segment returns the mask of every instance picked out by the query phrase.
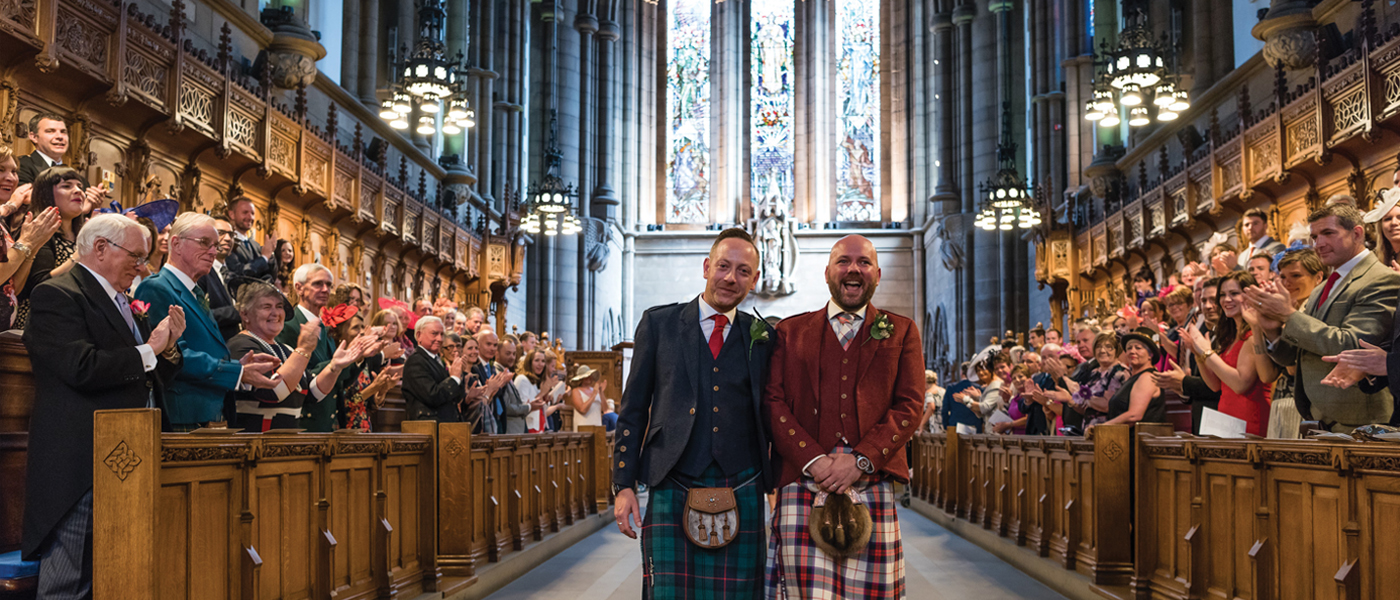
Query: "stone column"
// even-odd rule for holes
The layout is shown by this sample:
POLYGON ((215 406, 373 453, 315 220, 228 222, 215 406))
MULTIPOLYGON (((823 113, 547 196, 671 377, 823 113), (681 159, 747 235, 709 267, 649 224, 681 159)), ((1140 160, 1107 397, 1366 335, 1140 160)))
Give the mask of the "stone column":
POLYGON ((359 2, 355 0, 350 0, 343 3, 343 33, 341 59, 340 86, 353 95, 358 91, 359 64, 360 50, 361 43, 357 35, 360 30, 360 9, 359 2))
MULTIPOLYGON (((1212 41, 1212 11, 1213 0, 1193 0, 1190 7, 1192 20, 1191 24, 1193 80, 1193 86, 1189 93, 1192 100, 1199 98, 1217 79, 1214 69, 1214 45, 1212 41)), ((1228 5, 1221 8, 1228 10, 1228 5)))
MULTIPOLYGON (((447 11, 444 30, 445 52, 450 59, 455 59, 459 52, 466 57, 470 50, 470 27, 471 3, 467 0, 447 0, 446 13, 447 11)), ((484 120, 483 113, 473 100, 471 108, 477 111, 477 126, 454 136, 443 134, 443 146, 441 152, 443 156, 457 155, 461 161, 461 165, 455 168, 464 171, 472 164, 467 152, 467 137, 473 135, 472 129, 481 128, 484 120)))
POLYGON ((936 127, 936 137, 934 141, 934 165, 937 174, 934 189, 934 210, 939 214, 949 214, 959 212, 961 201, 958 192, 957 173, 955 169, 959 162, 956 150, 956 129, 954 116, 960 106, 954 94, 955 69, 954 40, 956 35, 951 12, 939 12, 933 19, 934 56, 932 103, 936 127))
POLYGON ((795 159, 795 181, 796 215, 800 222, 819 224, 834 220, 835 88, 831 83, 835 77, 836 66, 833 60, 835 53, 830 28, 831 5, 829 0, 806 0, 797 3, 794 48, 795 85, 794 100, 796 109, 795 138, 797 152, 795 159))
MULTIPOLYGON (((595 35, 598 31, 598 21, 595 15, 588 11, 593 7, 592 2, 582 2, 573 24, 579 35, 579 67, 578 74, 579 98, 578 181, 579 198, 576 206, 579 215, 589 215, 585 208, 590 206, 594 161, 595 157, 592 151, 594 127, 606 127, 605 123, 594 122, 593 97, 597 84, 593 58, 595 35)), ((593 275, 579 258, 585 253, 585 236, 581 234, 560 243, 574 253, 574 279, 577 291, 573 299, 576 317, 574 346, 582 348, 592 345, 594 324, 592 317, 593 275)), ((559 297, 560 302, 567 301, 559 297)))
POLYGON ((615 42, 619 37, 620 29, 615 21, 606 18, 598 24, 597 43, 596 111, 598 128, 595 143, 595 175, 596 181, 589 213, 595 218, 613 221, 619 218, 618 209, 620 202, 611 184, 612 153, 614 148, 613 139, 620 124, 614 121, 612 92, 614 79, 613 53, 615 42))
POLYGON ((477 59, 473 64, 479 67, 471 70, 476 82, 476 99, 474 103, 477 116, 476 173, 478 180, 476 189, 485 204, 495 210, 501 210, 492 194, 493 186, 492 174, 494 123, 494 81, 499 75, 494 70, 494 47, 496 31, 495 24, 495 0, 479 0, 473 8, 478 20, 475 28, 476 34, 473 39, 477 52, 477 59))
MULTIPOLYGON (((956 66, 958 73, 958 164, 961 168, 959 188, 963 213, 976 215, 977 205, 974 164, 975 152, 973 130, 973 93, 974 89, 972 24, 976 16, 975 4, 969 2, 958 5, 951 15, 957 34, 956 66)), ((958 307, 961 342, 960 347, 966 352, 981 346, 986 340, 977 340, 977 279, 973 274, 980 265, 978 259, 989 252, 976 242, 979 232, 970 227, 971 217, 960 221, 970 242, 966 244, 966 267, 961 271, 963 300, 958 307)))
POLYGON ((735 223, 745 212, 741 205, 749 187, 746 142, 749 137, 747 94, 748 2, 711 2, 710 104, 711 108, 710 144, 712 171, 710 194, 710 223, 735 223))
MULTIPOLYGON (((362 0, 360 12, 360 47, 358 85, 358 95, 362 103, 377 111, 378 99, 376 93, 378 82, 377 58, 381 54, 379 40, 379 0, 362 0)), ((346 4, 355 4, 353 0, 346 4)))

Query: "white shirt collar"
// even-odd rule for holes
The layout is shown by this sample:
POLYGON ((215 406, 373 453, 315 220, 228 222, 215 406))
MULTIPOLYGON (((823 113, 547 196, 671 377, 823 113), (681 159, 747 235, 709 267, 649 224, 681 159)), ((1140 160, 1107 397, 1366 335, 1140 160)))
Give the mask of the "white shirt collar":
POLYGON ((1362 260, 1371 252, 1368 250, 1363 248, 1361 252, 1336 269, 1339 281, 1346 278, 1349 274, 1357 265, 1362 260))
POLYGON ((240 232, 235 229, 234 234, 237 240, 241 242, 250 239, 248 236, 240 232))
POLYGON ((1256 249, 1263 249, 1267 244, 1273 240, 1269 235, 1264 235, 1251 245, 1256 249))
POLYGON ((296 306, 297 310, 310 322, 315 322, 319 323, 320 319, 318 315, 314 314, 308 309, 302 305, 298 303, 296 306))
POLYGON ((79 265, 88 270, 99 283, 103 289, 108 298, 116 302, 116 297, 119 293, 105 277, 86 265, 80 262, 79 265))
POLYGON ((708 304, 702 297, 700 297, 699 306, 699 318, 702 323, 717 314, 722 314, 726 316, 729 324, 734 324, 737 313, 737 307, 733 308, 726 312, 721 313, 716 309, 708 304))
POLYGON ((168 270, 173 273, 186 288, 188 290, 192 293, 194 289, 197 285, 196 281, 169 262, 164 265, 163 269, 168 270))
POLYGON ((420 346, 421 347, 417 348, 429 356, 429 358, 435 361, 438 359, 438 355, 430 351, 425 348, 420 346))
POLYGON ((828 300, 827 311, 828 320, 834 319, 838 315, 844 312, 852 312, 857 318, 857 320, 864 320, 868 307, 868 303, 855 311, 847 311, 835 303, 834 300, 828 300))
POLYGON ((215 259, 211 268, 211 272, 218 274, 223 269, 224 265, 224 261, 217 259, 215 259))
POLYGON ((48 168, 60 163, 59 161, 54 160, 46 154, 39 150, 35 150, 35 153, 39 155, 46 163, 48 168))

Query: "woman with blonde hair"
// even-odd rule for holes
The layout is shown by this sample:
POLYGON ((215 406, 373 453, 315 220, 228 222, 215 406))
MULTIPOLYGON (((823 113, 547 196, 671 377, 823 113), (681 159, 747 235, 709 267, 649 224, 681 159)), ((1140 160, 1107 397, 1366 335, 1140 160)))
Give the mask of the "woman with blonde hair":
POLYGON ((517 374, 513 382, 521 399, 529 403, 532 410, 525 417, 527 433, 539 433, 549 430, 549 416, 558 411, 563 405, 554 401, 556 397, 556 384, 561 380, 551 368, 553 360, 546 351, 536 349, 530 352, 523 357, 516 372, 517 374))

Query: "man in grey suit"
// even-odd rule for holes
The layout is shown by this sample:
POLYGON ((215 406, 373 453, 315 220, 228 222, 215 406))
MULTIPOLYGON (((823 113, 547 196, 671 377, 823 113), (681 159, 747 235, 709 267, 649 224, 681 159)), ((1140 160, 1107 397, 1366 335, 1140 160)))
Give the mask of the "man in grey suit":
POLYGON ((760 411, 761 395, 776 334, 762 321, 738 309, 759 278, 759 256, 751 237, 740 228, 722 231, 703 264, 705 292, 688 302, 654 307, 644 313, 635 333, 634 359, 622 398, 616 430, 613 482, 616 499, 615 518, 622 533, 636 539, 633 524, 640 525, 644 559, 643 598, 712 597, 760 598, 766 557, 763 532, 764 492, 773 485, 768 436, 760 411), (683 533, 687 490, 699 488, 731 488, 738 513, 737 523, 727 522, 722 531, 734 541, 721 548, 698 547, 683 533), (635 489, 637 482, 651 487, 645 520, 641 514, 635 489))
POLYGON ((1341 433, 1361 425, 1389 422, 1393 406, 1391 391, 1382 388, 1371 393, 1358 387, 1338 388, 1323 384, 1334 366, 1322 358, 1361 348, 1361 343, 1381 344, 1391 332, 1400 286, 1400 275, 1386 267, 1366 248, 1362 215, 1355 207, 1336 203, 1309 214, 1311 236, 1322 262, 1334 270, 1324 284, 1315 289, 1301 311, 1293 309, 1286 292, 1276 284, 1252 286, 1245 292, 1247 301, 1254 304, 1261 317, 1260 327, 1268 343, 1270 357, 1281 366, 1298 366, 1297 407, 1304 417, 1317 419, 1323 427, 1341 433))

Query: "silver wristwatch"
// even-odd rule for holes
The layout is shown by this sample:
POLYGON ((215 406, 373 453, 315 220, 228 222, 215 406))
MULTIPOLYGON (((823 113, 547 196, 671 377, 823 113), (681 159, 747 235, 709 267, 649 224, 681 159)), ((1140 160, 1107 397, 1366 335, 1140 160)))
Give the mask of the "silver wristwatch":
POLYGON ((855 456, 856 458, 856 466, 863 472, 867 474, 873 474, 875 470, 872 462, 868 458, 856 452, 855 456))

